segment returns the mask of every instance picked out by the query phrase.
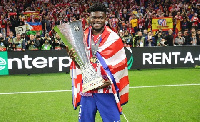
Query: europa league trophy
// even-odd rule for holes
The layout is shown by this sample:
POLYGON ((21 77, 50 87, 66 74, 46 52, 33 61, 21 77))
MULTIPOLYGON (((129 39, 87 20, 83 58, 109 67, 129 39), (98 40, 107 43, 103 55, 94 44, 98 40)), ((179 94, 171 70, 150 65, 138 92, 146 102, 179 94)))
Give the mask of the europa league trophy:
POLYGON ((102 85, 104 80, 102 77, 97 75, 97 73, 93 67, 90 63, 90 61, 86 54, 86 50, 85 46, 83 42, 83 35, 82 22, 80 21, 72 21, 74 22, 65 23, 61 25, 56 26, 54 29, 59 35, 60 36, 62 40, 66 40, 69 48, 74 48, 76 56, 75 59, 77 63, 80 67, 82 74, 83 83, 82 88, 82 92, 84 93, 88 91, 96 88, 102 85))

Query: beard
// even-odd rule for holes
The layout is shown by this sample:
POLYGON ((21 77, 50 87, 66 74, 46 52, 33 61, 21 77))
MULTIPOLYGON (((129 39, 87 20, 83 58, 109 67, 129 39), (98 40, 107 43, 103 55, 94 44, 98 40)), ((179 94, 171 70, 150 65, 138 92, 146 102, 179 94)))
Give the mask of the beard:
POLYGON ((99 32, 103 30, 105 25, 106 24, 102 24, 101 22, 101 26, 98 27, 97 25, 95 28, 95 23, 93 26, 92 24, 92 29, 97 32, 99 32))
POLYGON ((99 32, 103 30, 104 26, 100 27, 102 28, 96 28, 92 27, 93 30, 97 32, 99 32))

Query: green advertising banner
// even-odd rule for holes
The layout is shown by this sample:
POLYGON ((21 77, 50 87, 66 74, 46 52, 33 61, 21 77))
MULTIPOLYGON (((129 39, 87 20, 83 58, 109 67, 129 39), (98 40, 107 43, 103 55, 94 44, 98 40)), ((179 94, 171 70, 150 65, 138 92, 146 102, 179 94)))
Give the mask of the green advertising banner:
POLYGON ((0 52, 0 75, 8 75, 9 74, 8 69, 8 58, 7 51, 3 51, 5 52, 0 52))

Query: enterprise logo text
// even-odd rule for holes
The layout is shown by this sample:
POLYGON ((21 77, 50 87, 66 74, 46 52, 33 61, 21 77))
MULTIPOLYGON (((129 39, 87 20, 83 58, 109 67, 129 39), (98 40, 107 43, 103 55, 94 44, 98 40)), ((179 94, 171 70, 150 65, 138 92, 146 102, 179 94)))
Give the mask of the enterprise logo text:
POLYGON ((59 71, 62 71, 62 68, 65 67, 69 67, 71 62, 71 59, 70 58, 66 56, 67 57, 47 57, 49 58, 41 57, 31 58, 27 55, 24 55, 24 57, 20 59, 21 58, 16 58, 8 59, 8 69, 12 69, 13 65, 13 62, 17 62, 17 67, 18 69, 22 69, 23 67, 22 67, 24 63, 24 66, 26 69, 32 69, 33 67, 38 68, 42 68, 47 67, 52 68, 53 66, 53 62, 56 60, 58 60, 59 66, 59 71), (69 60, 68 63, 63 63, 63 60, 69 60))

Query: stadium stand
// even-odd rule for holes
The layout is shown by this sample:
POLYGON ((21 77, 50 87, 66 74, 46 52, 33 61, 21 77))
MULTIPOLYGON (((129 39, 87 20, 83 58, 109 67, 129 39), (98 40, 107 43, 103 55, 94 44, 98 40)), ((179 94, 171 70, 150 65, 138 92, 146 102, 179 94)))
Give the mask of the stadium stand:
MULTIPOLYGON (((200 45, 200 0, 129 0, 117 0, 113 1, 109 0, 99 0, 104 3, 107 8, 107 18, 106 25, 119 34, 122 39, 125 46, 133 47, 154 46, 170 46, 193 45, 200 45)), ((54 26, 64 23, 81 19, 83 28, 84 29, 90 26, 88 19, 88 14, 87 10, 94 0, 22 0, 1 0, 0 7, 0 47, 0 51, 13 50, 17 51, 22 50, 48 50, 55 49, 57 50, 65 48, 64 44, 58 35, 53 31, 54 26), (19 38, 16 38, 18 34, 19 38)))

